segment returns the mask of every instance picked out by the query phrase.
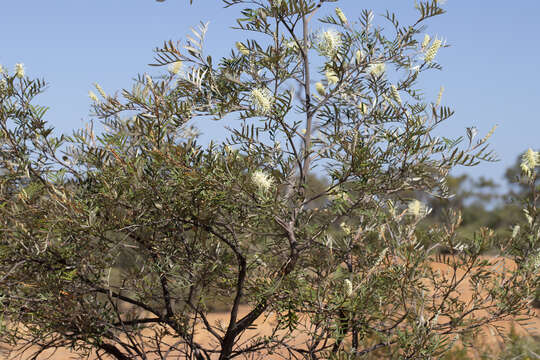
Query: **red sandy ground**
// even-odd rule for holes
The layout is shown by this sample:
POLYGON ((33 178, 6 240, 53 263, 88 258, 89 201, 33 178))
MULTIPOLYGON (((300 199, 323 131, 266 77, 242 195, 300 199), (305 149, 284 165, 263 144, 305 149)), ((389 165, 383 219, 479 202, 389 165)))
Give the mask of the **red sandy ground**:
MULTIPOLYGON (((500 322, 496 325, 501 325, 508 333, 513 326, 518 334, 540 336, 540 309, 537 309, 536 316, 527 322, 527 329, 513 321, 500 322)), ((481 343, 477 344, 479 348, 487 348, 491 349, 495 352, 503 346, 500 337, 488 328, 483 328, 481 339, 481 343)), ((246 339, 257 334, 263 335, 268 334, 272 331, 272 318, 266 319, 262 317, 256 322, 254 328, 245 332, 242 338, 246 339)), ((77 354, 73 353, 68 349, 58 349, 54 354, 47 352, 41 355, 38 359, 42 360, 47 359, 55 360, 74 359, 78 359, 77 354)), ((212 313, 207 316, 211 324, 220 321, 226 324, 228 320, 229 313, 212 313)), ((202 332, 197 335, 196 340, 204 344, 212 344, 216 342, 209 336, 202 332)), ((464 298, 469 298, 471 293, 466 284, 460 287, 460 295, 464 298)), ((7 348, 0 345, 0 355, 5 359, 14 359, 14 357, 10 356, 7 348)), ((446 265, 435 262, 432 265, 434 270, 439 270, 443 272, 449 269, 446 265)), ((240 307, 239 317, 243 316, 250 310, 249 306, 245 305, 240 307)), ((295 339, 297 344, 303 344, 306 340, 305 336, 300 336, 295 339)), ((276 355, 274 356, 265 356, 264 359, 284 359, 280 356, 276 355)), ((169 344, 175 343, 174 339, 168 339, 169 344)), ((18 359, 27 359, 29 355, 20 357, 18 359)), ((513 266, 505 261, 505 265, 513 266)))

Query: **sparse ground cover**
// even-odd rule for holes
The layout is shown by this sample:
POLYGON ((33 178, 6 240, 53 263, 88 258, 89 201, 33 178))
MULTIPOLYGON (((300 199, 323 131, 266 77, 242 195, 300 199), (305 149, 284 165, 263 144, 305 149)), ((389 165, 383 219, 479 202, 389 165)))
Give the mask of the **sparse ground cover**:
MULTIPOLYGON (((498 322, 496 325, 501 327, 504 335, 508 336, 507 343, 502 343, 501 334, 488 327, 484 328, 478 338, 464 349, 457 343, 453 351, 444 358, 446 359, 481 359, 487 356, 497 357, 509 350, 515 349, 512 344, 519 344, 522 353, 513 355, 518 359, 526 359, 528 354, 530 359, 539 359, 528 353, 528 349, 533 350, 540 348, 540 311, 536 310, 536 316, 527 321, 528 326, 524 327, 513 321, 498 322)), ((274 319, 270 317, 256 322, 252 329, 247 330, 243 338, 247 339, 255 334, 266 335, 270 334, 274 328, 271 324, 274 319)), ((73 358, 79 358, 77 353, 68 349, 62 348, 55 351, 50 350, 40 355, 38 359, 62 360, 73 358)), ((31 348, 21 355, 13 353, 10 355, 9 346, 4 345, 0 347, 0 354, 7 359, 27 359, 35 348, 31 348)), ((210 313, 208 318, 214 323, 227 321, 229 314, 226 312, 210 313)), ((196 337, 202 344, 211 344, 213 340, 202 332, 196 337)), ((261 352, 260 359, 283 359, 281 355, 277 354, 271 355, 261 352)), ((308 339, 304 336, 292 334, 300 345, 308 339)), ((246 304, 240 307, 240 315, 246 315, 250 309, 246 304)), ((172 338, 166 338, 166 342, 170 345, 174 345, 176 341, 172 338)), ((378 358, 376 354, 365 358, 374 359, 378 358)), ((170 359, 177 359, 172 351, 170 359)), ((89 359, 94 360, 97 359, 94 353, 89 359)), ((151 359, 159 359, 158 356, 151 359)), ((104 359, 108 359, 105 355, 104 359)))
MULTIPOLYGON (((535 355, 540 347, 540 309, 536 309, 529 319, 518 321, 511 319, 496 322, 483 327, 478 336, 473 339, 457 340, 452 351, 445 355, 444 360, 465 360, 498 358, 505 359, 539 359, 535 355)), ((239 346, 246 344, 254 337, 271 335, 275 328, 275 317, 270 314, 259 319, 243 334, 238 342, 239 346)), ((60 348, 55 351, 51 350, 45 352, 38 357, 39 360, 49 359, 54 360, 61 360, 71 358, 78 358, 79 354, 75 351, 64 348, 60 348)), ((4 345, 0 347, 0 353, 8 359, 28 359, 36 348, 32 347, 22 353, 14 351, 10 353, 10 346, 4 345)), ((205 346, 218 348, 218 345, 200 323, 199 328, 196 332, 195 340, 205 346)), ((226 311, 217 311, 208 314, 207 320, 216 326, 228 323, 230 313, 226 311)), ((451 276, 453 273, 450 267, 444 263, 444 256, 441 256, 440 261, 432 261, 431 266, 432 270, 451 276)), ((170 348, 169 359, 176 359, 179 355, 173 349, 177 340, 169 335, 164 340, 164 356, 170 348)), ((296 331, 289 334, 295 345, 299 347, 305 347, 310 338, 304 333, 296 331)), ((499 258, 489 257, 491 263, 500 268, 503 273, 514 268, 516 264, 499 258)), ((466 279, 459 287, 459 298, 470 300, 474 293, 470 288, 470 284, 466 279)), ((283 359, 287 354, 282 351, 273 352, 260 351, 258 358, 265 359, 283 359)), ((243 304, 239 309, 239 315, 244 316, 250 312, 251 306, 243 304)), ((384 354, 375 353, 362 358, 369 359, 385 358, 384 354)), ((463 276, 464 270, 459 268, 456 273, 457 277, 463 276)), ((97 359, 96 354, 90 354, 89 359, 93 360, 97 359)), ((309 322, 305 322, 303 327, 309 330, 309 322)), ((148 359, 161 359, 156 354, 148 359)), ((141 336, 151 336, 150 332, 141 336)), ((287 331, 281 330, 282 335, 287 331)), ((257 357, 249 357, 253 359, 257 357)))

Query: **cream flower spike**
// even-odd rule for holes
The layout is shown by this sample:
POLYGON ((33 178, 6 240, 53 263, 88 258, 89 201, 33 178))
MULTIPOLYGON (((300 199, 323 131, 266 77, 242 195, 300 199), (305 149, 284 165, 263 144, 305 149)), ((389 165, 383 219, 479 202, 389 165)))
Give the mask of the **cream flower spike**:
POLYGON ((431 46, 426 52, 424 60, 428 63, 434 60, 435 56, 437 55, 438 51, 442 45, 442 40, 440 39, 435 39, 431 46))
POLYGON ((319 39, 318 46, 321 53, 322 54, 327 57, 333 57, 337 53, 338 49, 342 42, 340 34, 336 30, 332 29, 327 29, 329 30, 324 31, 319 35, 319 39))
POLYGON ((316 90, 320 96, 325 96, 326 91, 325 90, 324 86, 321 82, 317 82, 315 85, 316 90))
POLYGON ((368 66, 368 72, 374 76, 378 76, 382 74, 386 71, 386 67, 385 63, 373 63, 368 66))
POLYGON ((258 113, 262 115, 266 115, 270 113, 274 102, 274 98, 268 89, 264 88, 256 88, 251 91, 251 98, 252 104, 255 109, 258 113))
POLYGON ((332 70, 327 70, 325 74, 328 82, 328 84, 337 84, 339 80, 339 79, 336 73, 332 70))
POLYGON ((344 222, 343 221, 340 225, 340 226, 342 230, 345 234, 346 235, 350 235, 352 231, 350 227, 344 222))
POLYGON ((22 78, 26 75, 25 74, 24 64, 20 63, 17 63, 15 66, 15 74, 17 78, 22 78))
POLYGON ((417 218, 419 217, 423 217, 429 214, 432 211, 425 204, 420 201, 415 199, 415 200, 410 201, 408 205, 407 214, 413 216, 417 218))
POLYGON ((443 93, 444 91, 444 87, 442 86, 441 85, 436 102, 436 106, 440 106, 442 98, 443 93))
POLYGON ((393 99, 400 105, 402 105, 402 101, 398 91, 395 85, 391 85, 391 94, 393 99))
POLYGON ((531 176, 533 171, 536 166, 540 165, 540 155, 538 152, 534 151, 530 148, 529 148, 522 157, 522 160, 520 166, 522 171, 529 177, 531 176))
POLYGON ((103 98, 108 98, 108 96, 103 89, 98 83, 94 83, 94 85, 96 89, 100 94, 103 98))
POLYGON ((430 36, 427 33, 424 37, 423 42, 422 40, 421 47, 422 51, 426 51, 425 50, 429 44, 431 40, 430 36))
POLYGON ((168 71, 172 74, 177 75, 180 71, 181 70, 183 65, 182 61, 176 61, 168 65, 168 71))
POLYGON ((337 8, 335 10, 336 14, 342 23, 345 24, 347 23, 347 19, 342 10, 343 9, 337 8))
POLYGON ((353 285, 351 281, 352 280, 346 279, 344 280, 345 288, 345 292, 348 297, 351 297, 353 294, 353 285))
POLYGON ((360 64, 361 63, 365 56, 364 52, 361 50, 357 50, 355 54, 356 62, 358 64, 360 64))
POLYGON ((93 91, 89 91, 88 93, 89 97, 92 101, 97 103, 98 101, 99 103, 99 100, 95 93, 93 91))
POLYGON ((254 171, 251 177, 252 181, 261 191, 265 192, 269 190, 272 186, 273 182, 269 175, 264 172, 260 170, 254 171))

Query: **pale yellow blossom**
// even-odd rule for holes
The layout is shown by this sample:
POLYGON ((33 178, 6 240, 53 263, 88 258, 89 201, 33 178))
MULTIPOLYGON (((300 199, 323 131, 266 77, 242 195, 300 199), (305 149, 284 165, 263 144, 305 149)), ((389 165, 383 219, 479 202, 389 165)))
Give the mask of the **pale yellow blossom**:
POLYGON ((344 282, 345 288, 345 292, 348 297, 352 296, 353 294, 353 286, 352 282, 348 279, 345 279, 344 282))
POLYGON ((315 85, 316 91, 320 94, 318 95, 324 96, 326 92, 324 86, 321 82, 317 82, 315 85))
POLYGON ((172 74, 177 75, 180 71, 181 70, 183 65, 182 61, 176 61, 174 62, 169 64, 168 69, 168 71, 172 74))
POLYGON ((99 102, 99 100, 95 93, 93 91, 89 91, 88 94, 90 98, 93 102, 99 102))
POLYGON ((340 225, 341 228, 345 234, 346 235, 350 235, 351 233, 351 228, 344 222, 343 221, 340 225))
POLYGON ((100 94, 103 98, 107 98, 108 97, 104 90, 103 89, 98 83, 94 83, 94 85, 96 89, 100 94))
POLYGON ((529 148, 522 157, 522 160, 520 166, 522 170, 526 175, 530 177, 532 173, 532 172, 536 166, 540 165, 540 155, 538 152, 534 151, 530 148, 529 148))
POLYGON ((274 102, 274 98, 269 90, 265 88, 256 88, 251 91, 251 101, 253 106, 258 113, 262 115, 266 115, 270 113, 274 102))
POLYGON ((272 186, 273 185, 273 181, 268 174, 260 170, 256 170, 258 171, 253 172, 251 178, 253 182, 261 191, 265 192, 269 190, 272 186))
POLYGON ((17 63, 15 66, 15 74, 17 78, 22 78, 26 75, 25 74, 24 64, 20 63, 17 63))
POLYGON ((395 85, 391 85, 391 94, 393 99, 400 105, 402 104, 402 101, 398 91, 395 85))
POLYGON ((339 79, 339 78, 336 73, 332 70, 327 70, 325 74, 328 82, 328 84, 334 84, 338 83, 339 79))
POLYGON ((357 64, 360 64, 364 58, 365 56, 364 52, 361 50, 357 50, 355 54, 355 56, 357 64))
POLYGON ((416 217, 423 217, 431 212, 431 209, 430 209, 423 203, 416 199, 409 202, 407 212, 410 215, 416 217))
POLYGON ((340 8, 336 8, 335 10, 336 14, 342 23, 345 24, 347 23, 347 19, 343 12, 340 8))
POLYGON ((438 51, 442 44, 442 40, 438 39, 435 39, 430 48, 427 50, 424 58, 425 62, 429 62, 433 61, 438 52, 438 51))
POLYGON ((378 76, 384 73, 386 69, 386 67, 385 63, 373 63, 368 66, 368 72, 374 76, 378 76))
POLYGON ((145 74, 145 78, 148 86, 151 88, 155 87, 154 86, 154 83, 152 78, 149 74, 145 74))
POLYGON ((424 37, 423 42, 422 40, 421 47, 422 51, 426 51, 425 50, 430 42, 431 39, 429 35, 427 33, 424 37))
POLYGON ((322 55, 329 57, 333 57, 337 52, 342 43, 341 35, 333 29, 329 29, 324 31, 319 35, 318 48, 322 55))
POLYGON ((443 93, 444 91, 444 87, 442 86, 441 85, 436 102, 436 106, 439 106, 441 102, 443 93))
POLYGON ((515 225, 512 230, 512 234, 511 237, 514 238, 518 235, 520 231, 520 227, 519 225, 515 225))

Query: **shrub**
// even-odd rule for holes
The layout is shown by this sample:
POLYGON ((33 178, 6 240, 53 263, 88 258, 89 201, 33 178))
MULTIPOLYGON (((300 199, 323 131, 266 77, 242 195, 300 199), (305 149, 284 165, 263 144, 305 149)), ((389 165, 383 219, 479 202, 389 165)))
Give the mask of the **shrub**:
MULTIPOLYGON (((37 354, 46 349, 70 346, 84 356, 92 351, 118 359, 179 356, 201 359, 278 354, 288 358, 353 357, 374 354, 395 358, 430 358, 443 356, 457 338, 474 334, 482 325, 529 313, 529 301, 537 279, 538 214, 529 201, 527 226, 514 233, 499 254, 516 265, 502 272, 481 254, 491 244, 492 232, 481 228, 464 247, 455 232, 460 222, 460 213, 450 213, 444 224, 428 230, 438 247, 449 249, 447 255, 434 259, 435 247, 422 247, 414 229, 430 211, 423 203, 403 195, 411 191, 447 196, 444 180, 452 167, 494 160, 486 144, 491 133, 478 141, 470 130, 468 140, 434 137, 431 132, 454 113, 440 101, 426 101, 416 84, 423 73, 438 68, 437 52, 447 46, 440 40, 420 35, 426 20, 444 13, 437 1, 417 1, 418 21, 402 27, 391 12, 384 15, 388 29, 375 25, 372 11, 363 11, 355 22, 340 11, 321 19, 325 29, 315 34, 311 18, 330 1, 268 1, 226 0, 225 5, 244 5, 237 26, 266 40, 239 40, 231 54, 217 61, 204 55, 203 42, 207 26, 202 24, 184 47, 170 40, 156 51, 156 65, 169 67, 158 77, 139 75, 132 88, 112 96, 96 85, 93 110, 106 131, 96 135, 91 126, 57 138, 44 119, 46 109, 33 101, 47 85, 20 72, 1 74, 0 115, 0 273, 4 327, 0 339, 22 347, 37 345, 37 354), (225 141, 200 145, 194 126, 223 123, 223 119, 234 119, 225 141), (273 330, 265 334, 248 333, 264 316, 273 316, 273 330), (209 309, 218 305, 230 312, 224 324, 209 321, 209 309), (464 284, 473 287, 470 300, 456 295, 464 284), (314 173, 327 180, 324 186, 307 181, 314 173), (447 271, 433 271, 432 261, 444 261, 447 271), (213 341, 202 341, 196 334, 207 334, 213 341), (249 304, 248 313, 240 313, 241 304, 249 304)), ((526 177, 533 179, 536 163, 527 162, 526 177)))

